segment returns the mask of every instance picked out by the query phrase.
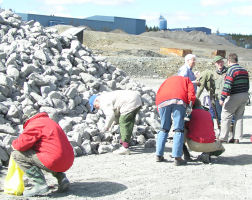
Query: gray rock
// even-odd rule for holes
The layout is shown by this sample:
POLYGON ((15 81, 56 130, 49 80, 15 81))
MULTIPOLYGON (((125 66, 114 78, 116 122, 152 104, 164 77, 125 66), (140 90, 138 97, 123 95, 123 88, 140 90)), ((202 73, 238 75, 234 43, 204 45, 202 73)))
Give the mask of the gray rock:
POLYGON ((113 151, 113 146, 111 145, 105 145, 101 144, 100 146, 99 144, 98 153, 101 154, 111 152, 113 151))
POLYGON ((14 118, 19 116, 19 112, 18 108, 14 105, 11 105, 8 111, 7 116, 7 117, 11 117, 14 118))
POLYGON ((79 132, 73 131, 72 132, 72 140, 76 142, 78 145, 79 146, 81 146, 82 142, 81 134, 79 132))
POLYGON ((40 60, 43 64, 47 64, 50 60, 50 59, 47 53, 43 50, 37 50, 36 52, 35 50, 34 56, 35 58, 40 60))
POLYGON ((10 135, 6 135, 3 140, 3 143, 5 147, 13 145, 12 144, 13 140, 14 140, 18 137, 10 135))
POLYGON ((0 148, 0 160, 3 161, 7 161, 9 158, 9 156, 7 152, 1 147, 0 148))
POLYGON ((86 154, 91 155, 92 153, 92 148, 90 140, 84 140, 84 141, 81 145, 81 146, 83 149, 83 153, 86 154))
POLYGON ((59 124, 62 129, 66 132, 68 132, 72 130, 72 119, 69 117, 65 117, 59 121, 59 124))
POLYGON ((9 109, 7 106, 0 102, 0 113, 4 114, 8 114, 7 113, 9 109))
POLYGON ((112 142, 113 136, 111 132, 106 132, 103 134, 102 141, 110 142, 111 140, 112 142))
POLYGON ((102 141, 100 136, 98 135, 92 137, 93 142, 101 142, 102 141))
MULTIPOLYGON (((34 65, 30 64, 25 64, 21 69, 21 75, 22 77, 26 77, 27 76, 33 72, 37 69, 34 65)), ((23 58, 24 61, 25 59, 25 61, 29 59, 27 58, 23 58)))
POLYGON ((147 148, 155 148, 156 146, 156 140, 154 139, 148 139, 145 143, 144 147, 147 148))
POLYGON ((137 137, 137 142, 140 144, 144 144, 146 141, 145 137, 143 136, 145 135, 140 135, 138 136, 137 137))
POLYGON ((151 96, 147 94, 144 94, 142 97, 142 102, 148 105, 150 105, 154 104, 154 102, 151 96))
POLYGON ((160 125, 159 121, 150 117, 146 117, 146 122, 154 129, 152 130, 158 131, 160 129, 160 125))
POLYGON ((0 124, 0 132, 12 135, 17 135, 17 133, 15 129, 8 124, 0 124))
MULTIPOLYGON (((92 94, 98 94, 104 91, 109 91, 119 89, 128 89, 138 91, 141 95, 145 104, 137 116, 134 130, 135 136, 139 136, 153 139, 157 126, 159 130, 158 116, 154 106, 155 92, 135 82, 128 77, 124 71, 115 67, 103 57, 98 55, 94 55, 91 50, 84 46, 73 36, 61 36, 54 30, 45 29, 36 21, 24 22, 17 15, 10 11, 5 11, 0 13, 0 21, 1 25, 0 36, 1 37, 0 46, 0 132, 9 135, 17 135, 22 129, 22 114, 29 106, 40 112, 47 112, 52 119, 59 123, 68 136, 71 143, 74 148, 75 155, 78 156, 85 154, 110 152, 113 147, 117 145, 119 140, 119 125, 113 127, 111 132, 101 133, 105 120, 103 112, 99 111, 95 114, 90 114, 88 100, 92 94)), ((9 143, 4 147, 8 153, 11 152, 11 147, 9 143)), ((136 65, 127 66, 130 70, 133 67, 136 72, 136 65)), ((140 60, 139 63, 144 63, 144 60, 140 60)), ((143 139, 140 143, 144 143, 143 139)))
POLYGON ((74 154, 76 157, 79 156, 83 155, 83 151, 82 150, 79 146, 76 146, 72 149, 74 150, 74 154))

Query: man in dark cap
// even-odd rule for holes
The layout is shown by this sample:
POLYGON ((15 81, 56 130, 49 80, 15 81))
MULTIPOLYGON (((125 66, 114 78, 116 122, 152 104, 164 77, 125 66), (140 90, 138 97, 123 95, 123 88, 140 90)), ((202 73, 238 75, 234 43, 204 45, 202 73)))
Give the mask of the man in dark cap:
MULTIPOLYGON (((217 116, 218 123, 220 123, 221 116, 221 112, 222 108, 219 103, 220 98, 222 89, 224 85, 224 81, 226 73, 228 69, 224 64, 224 58, 221 56, 218 55, 214 57, 213 62, 213 63, 216 67, 215 84, 215 94, 214 92, 215 105, 217 114, 216 118, 217 116)), ((212 112, 213 114, 213 111, 212 112)))

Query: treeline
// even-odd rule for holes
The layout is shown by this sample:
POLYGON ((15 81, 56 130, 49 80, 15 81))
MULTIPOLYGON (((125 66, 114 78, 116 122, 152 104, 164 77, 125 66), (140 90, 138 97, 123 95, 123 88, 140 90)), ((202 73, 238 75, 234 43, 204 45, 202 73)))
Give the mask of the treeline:
POLYGON ((229 34, 236 43, 237 46, 244 47, 247 45, 248 48, 252 48, 252 35, 248 35, 236 34, 229 34))
POLYGON ((231 35, 234 40, 252 40, 252 35, 248 35, 236 34, 228 34, 231 35))
POLYGON ((153 31, 159 31, 160 30, 158 26, 152 26, 154 27, 150 26, 146 26, 148 25, 145 26, 146 32, 153 31))

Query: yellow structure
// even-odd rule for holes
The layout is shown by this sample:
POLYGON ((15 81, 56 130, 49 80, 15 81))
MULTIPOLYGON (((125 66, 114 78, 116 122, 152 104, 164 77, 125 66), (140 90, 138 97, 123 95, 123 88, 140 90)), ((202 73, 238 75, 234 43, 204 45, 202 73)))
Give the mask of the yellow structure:
POLYGON ((170 48, 166 48, 162 47, 161 49, 160 47, 160 53, 164 55, 173 54, 175 54, 179 56, 184 57, 188 54, 191 54, 192 52, 192 50, 188 49, 184 49, 170 48))

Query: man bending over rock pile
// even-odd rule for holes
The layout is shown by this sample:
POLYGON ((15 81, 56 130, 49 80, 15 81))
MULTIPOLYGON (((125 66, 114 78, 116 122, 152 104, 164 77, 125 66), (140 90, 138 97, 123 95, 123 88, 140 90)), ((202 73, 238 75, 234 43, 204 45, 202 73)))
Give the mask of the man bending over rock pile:
POLYGON ((90 107, 92 112, 96 109, 101 109, 105 115, 106 119, 105 126, 103 132, 109 131, 112 126, 119 123, 120 129, 120 134, 121 138, 120 142, 122 145, 122 147, 113 153, 121 155, 130 154, 129 144, 133 129, 136 115, 140 109, 142 105, 141 97, 139 93, 135 91, 125 90, 117 90, 110 92, 105 92, 100 95, 92 95, 89 100, 90 107))

